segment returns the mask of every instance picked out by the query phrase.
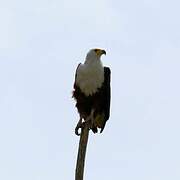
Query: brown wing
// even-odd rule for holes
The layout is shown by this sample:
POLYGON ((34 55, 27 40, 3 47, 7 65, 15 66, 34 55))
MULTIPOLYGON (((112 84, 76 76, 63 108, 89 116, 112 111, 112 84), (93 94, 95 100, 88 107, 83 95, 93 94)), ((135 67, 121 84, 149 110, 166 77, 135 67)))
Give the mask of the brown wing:
POLYGON ((100 132, 102 133, 102 131, 103 131, 107 120, 109 119, 110 115, 110 109, 111 93, 110 81, 111 79, 111 72, 109 67, 104 67, 104 82, 103 86, 102 91, 103 96, 101 96, 102 98, 101 97, 102 105, 102 112, 103 112, 105 116, 104 119, 104 123, 102 127, 100 132))

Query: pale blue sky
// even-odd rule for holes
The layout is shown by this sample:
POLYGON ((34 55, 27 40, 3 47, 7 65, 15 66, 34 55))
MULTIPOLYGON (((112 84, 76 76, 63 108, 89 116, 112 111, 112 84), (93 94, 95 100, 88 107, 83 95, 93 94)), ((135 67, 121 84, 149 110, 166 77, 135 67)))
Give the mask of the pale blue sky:
POLYGON ((74 135, 74 128, 78 120, 78 115, 71 98, 71 94, 75 70, 79 62, 83 62, 87 51, 91 48, 98 47, 106 49, 108 55, 102 59, 104 65, 110 66, 112 71, 112 101, 111 116, 103 133, 95 135, 91 133, 88 146, 85 173, 85 180, 99 179, 106 180, 112 179, 135 180, 180 180, 180 144, 179 140, 180 134, 180 80, 180 13, 179 9, 180 4, 179 0, 140 0, 134 1, 102 0, 80 1, 64 0, 33 0, 29 1, 17 0, 0 0, 0 6, 0 125, 0 179, 5 180, 67 180, 74 179, 74 174, 79 138, 74 135))

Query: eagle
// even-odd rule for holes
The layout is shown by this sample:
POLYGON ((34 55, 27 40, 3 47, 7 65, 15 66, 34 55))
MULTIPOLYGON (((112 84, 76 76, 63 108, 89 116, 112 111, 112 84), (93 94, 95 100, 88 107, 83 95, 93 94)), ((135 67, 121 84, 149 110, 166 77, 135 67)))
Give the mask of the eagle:
POLYGON ((98 128, 100 128, 100 133, 102 133, 106 124, 106 122, 109 118, 110 114, 110 108, 111 90, 110 83, 111 75, 111 71, 109 67, 104 67, 101 61, 101 57, 102 55, 106 55, 106 51, 102 49, 96 49, 98 48, 94 49, 91 49, 87 54, 84 63, 80 63, 76 69, 74 86, 73 93, 72 97, 75 99, 76 103, 76 107, 78 111, 79 115, 79 120, 75 129, 75 134, 77 135, 81 135, 78 131, 82 126, 84 122, 90 121, 90 127, 89 127, 94 133, 98 133, 98 128))

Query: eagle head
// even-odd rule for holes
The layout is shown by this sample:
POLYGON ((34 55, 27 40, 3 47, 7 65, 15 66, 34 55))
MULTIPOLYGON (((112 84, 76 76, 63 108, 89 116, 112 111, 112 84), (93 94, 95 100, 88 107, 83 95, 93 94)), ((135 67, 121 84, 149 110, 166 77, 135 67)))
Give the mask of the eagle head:
POLYGON ((100 59, 103 54, 106 55, 106 51, 102 49, 94 48, 96 49, 91 49, 87 54, 85 63, 86 62, 87 63, 95 61, 100 60, 100 59))

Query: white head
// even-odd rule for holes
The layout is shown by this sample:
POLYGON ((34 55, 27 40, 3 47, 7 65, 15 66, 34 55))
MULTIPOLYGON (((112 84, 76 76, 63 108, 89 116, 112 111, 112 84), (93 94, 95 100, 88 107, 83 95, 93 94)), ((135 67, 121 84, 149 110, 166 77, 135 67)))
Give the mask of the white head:
POLYGON ((80 65, 77 70, 77 74, 76 81, 77 84, 80 88, 83 93, 88 96, 89 95, 93 95, 91 94, 96 93, 97 89, 101 87, 101 86, 104 81, 104 68, 102 64, 100 59, 101 57, 101 55, 106 54, 105 50, 97 49, 91 49, 88 53, 86 57, 85 63, 80 65))
POLYGON ((88 52, 86 57, 85 64, 90 64, 97 63, 98 60, 101 64, 101 62, 100 59, 103 54, 107 55, 106 54, 106 51, 101 49, 99 49, 95 48, 97 49, 92 49, 88 52))

